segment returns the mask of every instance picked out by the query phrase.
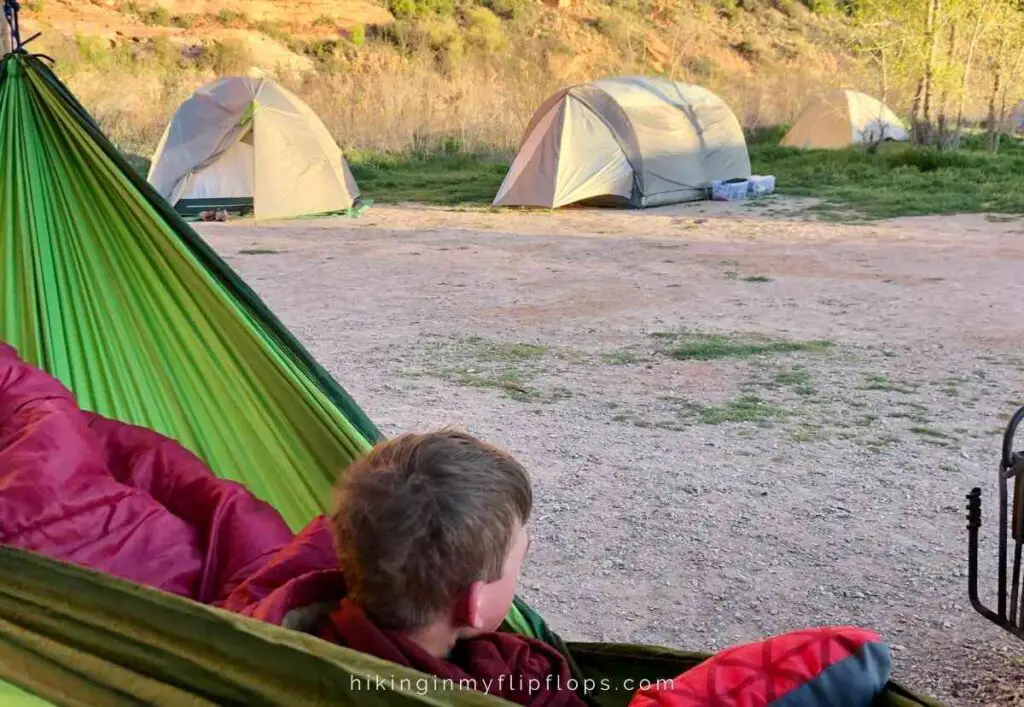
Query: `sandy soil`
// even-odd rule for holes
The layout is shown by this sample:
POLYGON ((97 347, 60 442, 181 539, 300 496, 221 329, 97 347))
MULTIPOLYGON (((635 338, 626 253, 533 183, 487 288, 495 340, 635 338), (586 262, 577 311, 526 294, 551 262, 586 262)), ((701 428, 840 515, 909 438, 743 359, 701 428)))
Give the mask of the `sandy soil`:
MULTIPOLYGON (((981 216, 908 219, 863 225, 817 223, 806 218, 797 202, 772 200, 741 207, 708 203, 640 212, 570 210, 554 214, 375 207, 359 218, 257 226, 244 222, 202 225, 202 231, 387 432, 449 424, 463 426, 510 449, 530 466, 537 488, 533 550, 520 590, 568 638, 646 642, 709 650, 808 625, 846 622, 877 628, 894 645, 895 678, 952 706, 1020 704, 1024 673, 1024 646, 974 613, 967 600, 964 494, 978 484, 992 512, 1001 427, 1024 397, 1024 221, 981 216), (829 348, 747 358, 684 362, 665 355, 674 339, 655 335, 682 331, 832 342, 829 348)), ((988 524, 985 557, 995 552, 988 524)))

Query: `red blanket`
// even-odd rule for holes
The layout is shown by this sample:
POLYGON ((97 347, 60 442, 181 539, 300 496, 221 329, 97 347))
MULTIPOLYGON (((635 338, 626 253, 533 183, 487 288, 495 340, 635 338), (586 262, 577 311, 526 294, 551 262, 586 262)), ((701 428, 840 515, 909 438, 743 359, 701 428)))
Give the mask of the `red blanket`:
POLYGON ((295 536, 272 507, 254 498, 242 485, 216 478, 199 459, 170 439, 149 430, 106 419, 79 409, 71 393, 51 376, 21 361, 12 347, 0 342, 0 542, 268 621, 309 630, 354 649, 443 677, 476 679, 480 688, 532 707, 570 707, 581 703, 570 691, 556 689, 570 677, 563 659, 546 645, 509 635, 483 637, 460 645, 453 657, 462 668, 433 658, 399 636, 380 631, 354 607, 338 609, 345 587, 324 517, 317 518, 295 536))

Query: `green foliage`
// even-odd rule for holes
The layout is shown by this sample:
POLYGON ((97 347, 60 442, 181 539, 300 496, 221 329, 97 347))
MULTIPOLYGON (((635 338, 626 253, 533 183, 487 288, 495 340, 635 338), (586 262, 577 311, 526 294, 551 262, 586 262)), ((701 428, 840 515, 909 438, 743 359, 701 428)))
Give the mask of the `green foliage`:
POLYGON ((388 0, 387 6, 390 12, 398 19, 408 19, 415 16, 434 15, 439 15, 443 17, 450 17, 454 15, 456 9, 454 0, 388 0))
POLYGON ((710 360, 728 358, 746 358, 761 355, 824 350, 832 346, 830 341, 799 341, 776 339, 753 335, 727 336, 715 334, 687 333, 658 333, 653 336, 666 342, 665 352, 671 357, 680 360, 710 360))
POLYGON ((336 25, 335 20, 331 17, 327 15, 319 15, 312 23, 312 27, 332 27, 336 25))
POLYGON ((758 53, 757 50, 749 40, 744 40, 733 45, 732 48, 745 59, 749 61, 756 59, 758 53))
POLYGON ((398 20, 410 18, 417 13, 417 5, 416 0, 388 0, 388 9, 398 20))
POLYGON ((527 7, 527 0, 483 0, 483 6, 488 9, 496 15, 504 19, 511 20, 515 19, 525 14, 527 7))
POLYGON ((292 46, 294 42, 292 35, 287 32, 276 25, 268 21, 261 21, 255 25, 255 29, 266 36, 278 41, 287 46, 292 46))
POLYGON ((466 42, 471 46, 487 52, 495 52, 500 51, 508 45, 508 39, 505 33, 500 19, 492 12, 484 7, 473 7, 466 12, 464 17, 466 25, 465 34, 466 42))
POLYGON ((365 43, 366 35, 365 25, 358 24, 349 33, 349 39, 353 45, 357 47, 361 46, 365 43))
POLYGON ((144 24, 152 26, 168 26, 170 23, 170 16, 167 10, 161 6, 155 6, 141 12, 139 16, 144 24))

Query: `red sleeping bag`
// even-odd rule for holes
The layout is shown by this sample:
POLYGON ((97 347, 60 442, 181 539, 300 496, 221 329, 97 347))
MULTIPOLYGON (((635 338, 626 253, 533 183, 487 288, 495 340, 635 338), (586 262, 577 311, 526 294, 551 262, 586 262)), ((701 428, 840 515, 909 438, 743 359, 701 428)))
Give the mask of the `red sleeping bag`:
POLYGON ((637 692, 628 707, 869 707, 888 682, 890 670, 890 656, 888 648, 874 632, 852 627, 830 627, 803 630, 757 642, 726 649, 675 679, 670 686, 659 685, 637 692))

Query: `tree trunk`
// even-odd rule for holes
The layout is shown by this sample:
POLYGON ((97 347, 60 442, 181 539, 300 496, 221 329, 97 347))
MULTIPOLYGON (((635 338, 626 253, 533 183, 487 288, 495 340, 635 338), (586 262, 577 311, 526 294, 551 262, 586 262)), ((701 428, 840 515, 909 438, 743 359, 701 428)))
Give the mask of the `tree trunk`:
POLYGON ((957 112, 956 133, 956 142, 959 143, 962 134, 963 124, 963 116, 976 49, 980 38, 986 26, 985 19, 989 2, 984 2, 979 9, 977 17, 965 59, 959 95, 959 103, 957 112))
POLYGON ((994 72, 993 85, 989 100, 988 121, 986 139, 986 149, 990 152, 997 153, 999 146, 999 137, 1000 133, 997 121, 997 115, 996 106, 1000 93, 1002 68, 1001 63, 994 72))
POLYGON ((934 72, 939 39, 936 27, 940 8, 940 0, 929 0, 927 13, 925 38, 928 45, 924 73, 921 84, 921 107, 920 124, 921 134, 920 143, 928 145, 933 143, 931 109, 934 78, 934 72))
MULTIPOLYGON (((949 88, 947 81, 943 81, 938 108, 938 144, 941 150, 956 147, 949 130, 947 115, 949 88)), ((953 66, 956 62, 957 38, 957 24, 954 20, 950 25, 950 30, 947 51, 946 66, 953 66)))
POLYGON ((879 60, 881 77, 880 96, 880 100, 883 104, 887 104, 888 92, 889 85, 888 74, 887 54, 885 46, 879 49, 879 60))

